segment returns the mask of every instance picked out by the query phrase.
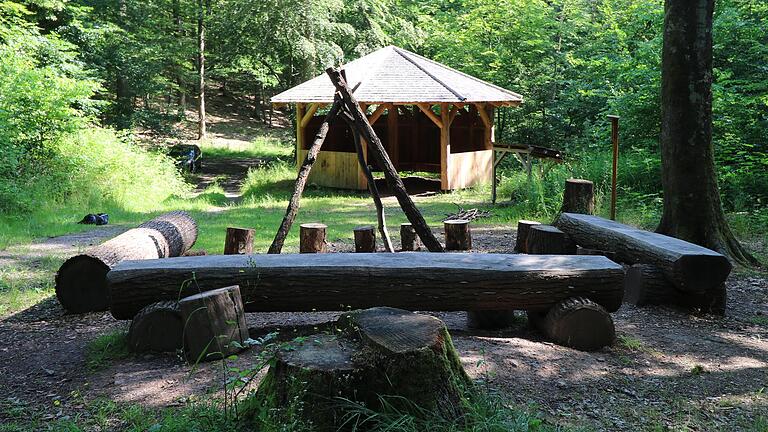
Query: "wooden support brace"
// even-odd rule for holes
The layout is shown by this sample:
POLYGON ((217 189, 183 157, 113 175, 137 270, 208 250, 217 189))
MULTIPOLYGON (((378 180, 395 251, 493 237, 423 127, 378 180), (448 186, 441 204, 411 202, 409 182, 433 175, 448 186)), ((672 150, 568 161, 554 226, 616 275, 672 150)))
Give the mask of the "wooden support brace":
POLYGON ((370 124, 373 125, 380 117, 384 112, 391 104, 380 104, 368 118, 370 124))
POLYGON ((431 107, 427 104, 422 103, 416 105, 429 119, 433 121, 436 126, 441 129, 443 128, 443 124, 440 118, 432 111, 431 107))
POLYGON ((301 128, 305 128, 311 120, 318 109, 319 108, 319 104, 314 103, 309 105, 309 107, 304 115, 302 116, 301 121, 301 128))

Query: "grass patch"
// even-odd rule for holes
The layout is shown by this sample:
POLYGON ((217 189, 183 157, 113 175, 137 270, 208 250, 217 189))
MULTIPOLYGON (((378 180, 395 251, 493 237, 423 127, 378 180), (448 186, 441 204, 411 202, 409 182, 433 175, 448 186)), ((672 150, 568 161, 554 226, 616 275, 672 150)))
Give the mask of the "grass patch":
POLYGON ((640 340, 630 335, 620 334, 617 338, 618 345, 623 348, 632 351, 643 351, 647 349, 644 343, 640 340))
POLYGON ((768 316, 762 315, 756 315, 749 318, 749 322, 753 324, 761 326, 768 327, 768 316))
POLYGON ((107 366, 113 361, 125 358, 129 356, 127 341, 127 331, 118 330, 99 336, 88 344, 86 348, 86 365, 93 371, 98 370, 107 366))

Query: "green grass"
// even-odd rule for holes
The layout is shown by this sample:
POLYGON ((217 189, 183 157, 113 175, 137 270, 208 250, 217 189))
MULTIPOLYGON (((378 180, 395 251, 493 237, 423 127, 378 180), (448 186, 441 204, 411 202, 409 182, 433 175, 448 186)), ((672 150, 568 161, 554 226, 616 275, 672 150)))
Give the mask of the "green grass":
POLYGON ((116 330, 98 337, 90 342, 86 349, 86 364, 88 368, 94 371, 108 366, 112 361, 122 359, 130 356, 127 343, 127 332, 120 330, 116 330))

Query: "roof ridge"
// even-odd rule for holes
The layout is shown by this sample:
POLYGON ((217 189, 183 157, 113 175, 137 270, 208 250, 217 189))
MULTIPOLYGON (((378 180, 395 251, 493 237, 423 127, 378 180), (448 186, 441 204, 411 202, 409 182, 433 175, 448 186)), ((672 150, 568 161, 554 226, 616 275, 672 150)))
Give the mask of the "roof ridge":
POLYGON ((407 50, 394 46, 393 46, 398 53, 402 54, 402 52, 408 53, 428 62, 440 67, 447 69, 451 71, 459 74, 476 82, 486 85, 490 86, 505 93, 512 95, 521 99, 523 99, 523 96, 517 93, 511 91, 499 86, 468 74, 444 64, 440 63, 436 61, 407 50))
POLYGON ((449 86, 441 80, 428 71, 407 55, 405 53, 402 49, 396 46, 392 45, 392 47, 398 54, 418 68, 420 70, 453 94, 462 102, 466 100, 467 98, 463 96, 458 92, 449 86))

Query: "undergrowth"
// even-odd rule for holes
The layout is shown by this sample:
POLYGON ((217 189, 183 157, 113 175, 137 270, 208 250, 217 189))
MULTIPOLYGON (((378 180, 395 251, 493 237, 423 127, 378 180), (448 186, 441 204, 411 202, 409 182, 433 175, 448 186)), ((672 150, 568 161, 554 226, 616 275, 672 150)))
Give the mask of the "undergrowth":
POLYGON ((106 367, 113 361, 125 358, 129 356, 129 352, 127 342, 127 333, 122 330, 116 330, 109 333, 99 336, 88 344, 86 348, 86 365, 93 371, 106 367))

